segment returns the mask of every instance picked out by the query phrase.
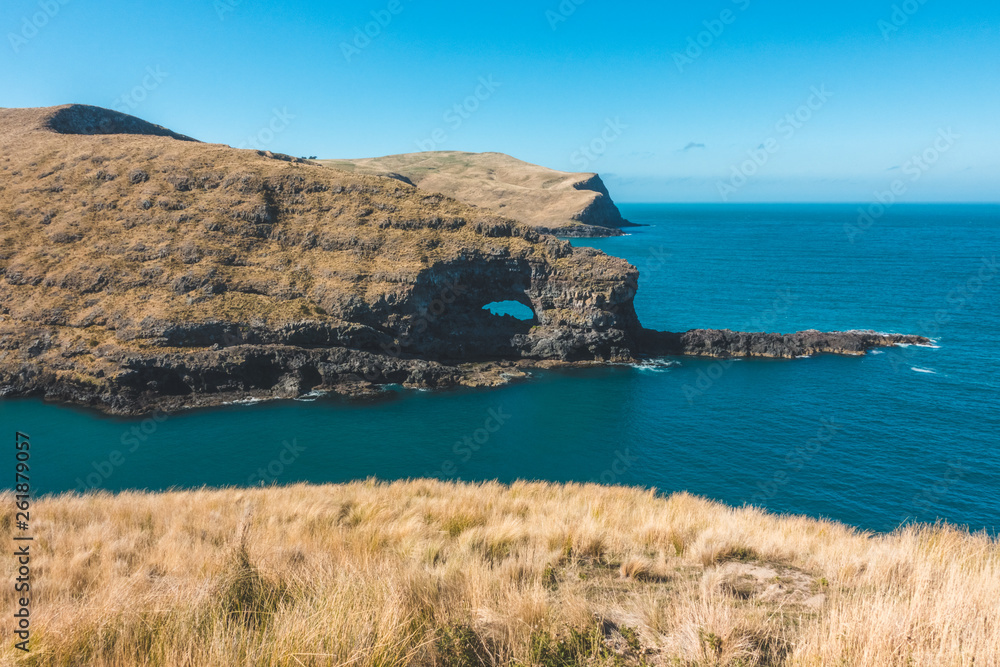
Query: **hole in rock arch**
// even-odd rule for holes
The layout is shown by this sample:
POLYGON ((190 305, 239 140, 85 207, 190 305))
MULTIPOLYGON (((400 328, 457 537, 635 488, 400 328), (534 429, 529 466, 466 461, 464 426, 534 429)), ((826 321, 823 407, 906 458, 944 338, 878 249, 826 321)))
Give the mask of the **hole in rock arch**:
POLYGON ((499 301, 490 303, 483 306, 483 310, 487 310, 494 315, 508 315, 522 321, 529 321, 535 319, 535 315, 532 309, 526 305, 518 301, 509 300, 507 301, 499 301))

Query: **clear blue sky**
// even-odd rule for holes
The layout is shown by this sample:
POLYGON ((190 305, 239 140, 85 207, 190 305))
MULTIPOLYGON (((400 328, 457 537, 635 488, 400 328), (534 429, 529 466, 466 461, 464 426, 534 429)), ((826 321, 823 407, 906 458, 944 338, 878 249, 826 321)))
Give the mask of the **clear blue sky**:
POLYGON ((362 0, 351 2, 232 0, 4 0, 0 15, 0 107, 45 106, 73 102, 115 107, 205 141, 242 145, 252 137, 273 151, 324 157, 376 156, 424 149, 498 151, 557 169, 601 172, 619 201, 866 201, 901 178, 907 201, 997 201, 1000 181, 1000 4, 965 0, 796 2, 753 0, 660 3, 596 0, 468 2, 417 0, 362 0), (910 161, 927 151, 932 163, 910 161), (367 26, 371 39, 355 39, 367 26))

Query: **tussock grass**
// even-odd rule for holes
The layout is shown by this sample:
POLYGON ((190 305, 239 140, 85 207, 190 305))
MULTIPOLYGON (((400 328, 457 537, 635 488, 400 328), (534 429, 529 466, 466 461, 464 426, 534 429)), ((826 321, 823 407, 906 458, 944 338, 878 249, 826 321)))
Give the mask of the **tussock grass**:
POLYGON ((500 153, 473 153, 453 151, 432 151, 374 158, 319 160, 324 166, 357 175, 402 175, 424 192, 442 194, 519 221, 537 228, 566 232, 582 224, 611 225, 621 221, 620 214, 610 201, 604 209, 607 219, 595 214, 595 201, 607 199, 595 189, 594 174, 563 172, 528 163, 500 153))
MULTIPOLYGON (((34 508, 33 650, 27 656, 12 648, 13 586, 0 588, 4 665, 86 665, 96 667, 147 665, 567 666, 572 665, 1000 665, 1000 551, 994 539, 943 525, 906 527, 890 535, 869 535, 833 522, 771 515, 754 508, 735 509, 683 494, 666 497, 641 489, 551 483, 459 484, 418 480, 386 484, 371 481, 340 485, 56 496, 39 499, 34 508)), ((11 538, 10 516, 2 524, 3 539, 11 538)))

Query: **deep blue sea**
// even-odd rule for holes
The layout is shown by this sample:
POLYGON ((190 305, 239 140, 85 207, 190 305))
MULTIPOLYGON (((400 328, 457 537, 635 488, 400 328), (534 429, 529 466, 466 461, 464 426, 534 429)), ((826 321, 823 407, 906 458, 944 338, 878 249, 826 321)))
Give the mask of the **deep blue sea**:
POLYGON ((811 328, 827 330, 859 328, 928 335, 938 347, 894 348, 860 358, 825 356, 794 360, 723 361, 682 359, 673 365, 539 372, 529 381, 498 389, 443 392, 392 391, 379 401, 276 402, 175 414, 160 421, 118 419, 34 400, 0 401, 0 423, 12 436, 15 429, 31 434, 33 484, 43 493, 97 487, 111 490, 352 480, 372 476, 387 479, 427 476, 468 480, 525 479, 596 481, 687 491, 735 505, 754 503, 778 512, 828 517, 871 530, 891 530, 906 521, 946 521, 995 532, 1000 525, 1000 388, 996 367, 1000 338, 1000 206, 899 205, 859 227, 857 205, 623 205, 625 217, 645 225, 620 238, 580 241, 631 261, 642 271, 636 307, 645 326, 678 331, 696 327, 789 332, 811 328))

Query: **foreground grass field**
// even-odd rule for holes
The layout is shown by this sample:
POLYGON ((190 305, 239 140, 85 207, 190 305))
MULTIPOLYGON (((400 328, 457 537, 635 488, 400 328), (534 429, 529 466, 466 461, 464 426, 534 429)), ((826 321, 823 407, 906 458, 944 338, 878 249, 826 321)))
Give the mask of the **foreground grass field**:
MULTIPOLYGON (((911 527, 891 535, 867 535, 831 522, 769 515, 754 509, 734 509, 683 494, 665 498, 640 489, 536 483, 461 485, 423 481, 211 490, 157 494, 69 495, 39 499, 33 508, 33 649, 28 655, 13 649, 12 618, 16 602, 12 584, 2 587, 2 664, 116 666, 338 665, 367 666, 414 665, 1000 665, 1000 553, 996 540, 947 527, 911 527)), ((2 494, 4 544, 12 545, 13 497, 2 494)))

